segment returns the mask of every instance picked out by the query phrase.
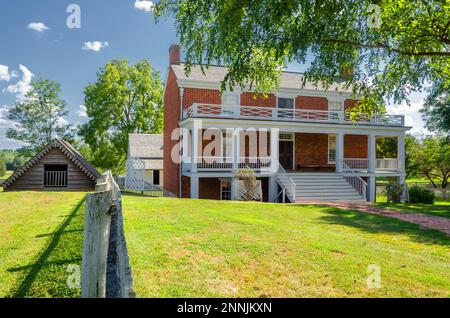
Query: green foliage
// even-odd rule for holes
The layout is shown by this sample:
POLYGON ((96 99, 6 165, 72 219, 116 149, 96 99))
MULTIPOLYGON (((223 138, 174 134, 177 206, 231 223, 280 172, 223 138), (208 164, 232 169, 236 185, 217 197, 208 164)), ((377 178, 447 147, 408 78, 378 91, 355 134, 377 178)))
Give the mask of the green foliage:
POLYGON ((405 142, 406 153, 405 157, 406 167, 406 174, 407 178, 415 178, 420 176, 418 157, 418 153, 419 151, 420 145, 418 141, 414 136, 410 135, 406 135, 405 142))
POLYGON ((412 186, 409 190, 409 202, 412 203, 434 204, 435 197, 434 192, 431 191, 427 189, 416 186, 412 186))
POLYGON ((96 82, 88 84, 85 89, 85 101, 89 122, 80 127, 80 135, 91 150, 89 155, 92 163, 102 170, 111 169, 115 174, 123 172, 128 144, 128 134, 133 133, 161 133, 163 124, 163 115, 162 98, 163 88, 158 71, 153 68, 148 61, 141 61, 131 66, 126 59, 117 59, 109 62, 98 71, 96 82))
POLYGON ((396 137, 378 137, 377 140, 376 144, 377 148, 377 158, 396 158, 397 156, 397 147, 398 141, 396 137))
POLYGON ((416 1, 380 0, 320 1, 298 0, 275 1, 271 0, 254 1, 248 0, 159 0, 154 10, 156 22, 162 15, 175 17, 175 23, 181 43, 186 50, 187 72, 194 63, 218 63, 230 67, 223 84, 232 86, 249 84, 256 87, 256 91, 267 92, 278 87, 281 71, 291 62, 305 63, 311 60, 307 65, 306 78, 326 85, 339 78, 344 80, 344 86, 353 87, 354 91, 379 104, 382 98, 402 103, 410 92, 418 91, 440 78, 450 81, 449 59, 450 31, 448 24, 450 17, 450 7, 447 1, 438 0, 416 1), (381 19, 379 27, 372 23, 379 15, 381 19), (379 14, 370 7, 376 3, 380 9, 379 14))
POLYGON ((62 120, 68 113, 65 109, 66 103, 58 96, 61 92, 60 85, 57 83, 47 79, 38 79, 31 82, 31 89, 26 95, 24 102, 17 102, 9 111, 9 119, 17 123, 15 127, 7 129, 6 137, 26 144, 18 150, 20 154, 30 157, 40 150, 56 136, 71 141, 73 137, 73 132, 70 125, 64 123, 62 120))
POLYGON ((1 177, 5 176, 6 172, 6 165, 4 160, 0 157, 0 177, 1 177))
POLYGON ((445 134, 450 138, 450 83, 444 82, 449 79, 440 78, 431 86, 430 93, 425 102, 423 109, 420 110, 426 122, 426 126, 429 130, 445 134))
POLYGON ((426 177, 430 181, 434 188, 442 187, 440 189, 446 189, 450 181, 450 144, 447 138, 440 136, 430 136, 424 139, 417 154, 417 161, 420 174, 426 177))
POLYGON ((12 163, 11 170, 15 171, 24 165, 27 161, 28 160, 21 155, 19 153, 18 155, 14 157, 14 159, 12 163))
POLYGON ((390 183, 386 185, 386 190, 385 188, 388 203, 400 203, 401 201, 402 194, 404 190, 404 184, 401 184, 397 182, 390 182, 390 183))

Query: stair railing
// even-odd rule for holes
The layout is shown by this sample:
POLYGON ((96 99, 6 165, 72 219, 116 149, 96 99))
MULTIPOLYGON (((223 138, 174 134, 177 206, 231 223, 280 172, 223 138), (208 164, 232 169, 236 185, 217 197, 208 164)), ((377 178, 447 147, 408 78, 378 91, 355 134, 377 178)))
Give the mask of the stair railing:
POLYGON ((351 171, 350 167, 344 162, 343 161, 343 166, 344 170, 350 170, 347 172, 351 175, 344 176, 344 177, 349 184, 362 196, 364 200, 367 200, 367 184, 362 178, 358 176, 355 172, 351 171))
POLYGON ((283 167, 279 162, 278 165, 278 170, 277 172, 276 179, 278 183, 282 189, 280 193, 277 195, 277 199, 281 193, 282 197, 282 202, 285 203, 285 197, 287 196, 289 200, 293 203, 295 202, 295 198, 296 186, 295 182, 292 179, 287 173, 283 167))

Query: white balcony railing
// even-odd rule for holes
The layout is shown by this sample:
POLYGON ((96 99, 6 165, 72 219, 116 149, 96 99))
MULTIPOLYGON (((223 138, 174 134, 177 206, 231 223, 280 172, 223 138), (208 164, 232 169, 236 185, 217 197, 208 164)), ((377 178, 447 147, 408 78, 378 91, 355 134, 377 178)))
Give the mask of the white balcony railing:
POLYGON ((269 169, 271 165, 271 158, 269 157, 241 157, 239 161, 239 167, 240 169, 244 169, 248 168, 256 170, 263 169, 269 169))
POLYGON ((400 115, 380 115, 372 117, 365 113, 350 114, 343 111, 329 111, 319 110, 297 109, 285 109, 272 107, 234 106, 214 104, 199 104, 195 103, 183 111, 183 118, 198 117, 223 118, 244 119, 272 120, 287 121, 331 123, 356 123, 373 125, 394 126, 404 126, 404 116, 400 115))
POLYGON ((399 160, 395 158, 386 158, 382 159, 376 159, 376 165, 375 169, 378 170, 382 170, 397 171, 399 168, 399 160))
MULTIPOLYGON (((212 156, 198 156, 197 159, 197 170, 233 170, 233 162, 232 157, 212 156)), ((239 162, 237 166, 240 169, 251 169, 256 170, 267 169, 271 168, 271 157, 240 157, 239 162)), ((188 171, 189 169, 189 164, 183 166, 188 171)))
POLYGON ((202 169, 221 170, 231 170, 232 168, 232 159, 231 157, 211 156, 201 156, 203 157, 198 157, 197 162, 197 169, 202 169))
MULTIPOLYGON (((369 158, 344 158, 344 171, 365 171, 369 170, 369 158)), ((376 171, 399 171, 399 160, 396 158, 384 158, 382 159, 376 159, 375 166, 376 171)))

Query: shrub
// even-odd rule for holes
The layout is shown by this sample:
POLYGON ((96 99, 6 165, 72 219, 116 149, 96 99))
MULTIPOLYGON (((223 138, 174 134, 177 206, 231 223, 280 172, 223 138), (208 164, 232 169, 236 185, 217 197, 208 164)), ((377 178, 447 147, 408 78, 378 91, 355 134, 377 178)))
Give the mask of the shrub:
POLYGON ((0 177, 3 177, 6 173, 6 165, 3 159, 1 157, 0 160, 0 177))
POLYGON ((427 189, 416 186, 412 186, 409 190, 409 202, 412 203, 417 203, 434 204, 435 197, 434 192, 427 189))
POLYGON ((389 203, 393 202, 394 203, 400 203, 401 201, 402 194, 404 190, 404 185, 397 182, 391 182, 386 186, 386 190, 387 202, 389 203))

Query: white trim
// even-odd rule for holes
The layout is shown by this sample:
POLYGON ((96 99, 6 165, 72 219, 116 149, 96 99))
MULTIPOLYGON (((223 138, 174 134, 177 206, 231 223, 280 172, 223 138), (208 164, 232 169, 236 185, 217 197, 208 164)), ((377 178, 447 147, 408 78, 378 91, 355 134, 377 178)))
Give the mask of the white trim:
POLYGON ((334 164, 336 164, 337 156, 337 135, 335 134, 328 134, 327 143, 327 161, 329 165, 334 164), (336 140, 334 140, 335 146, 335 159, 334 161, 330 161, 330 137, 332 137, 336 140))

